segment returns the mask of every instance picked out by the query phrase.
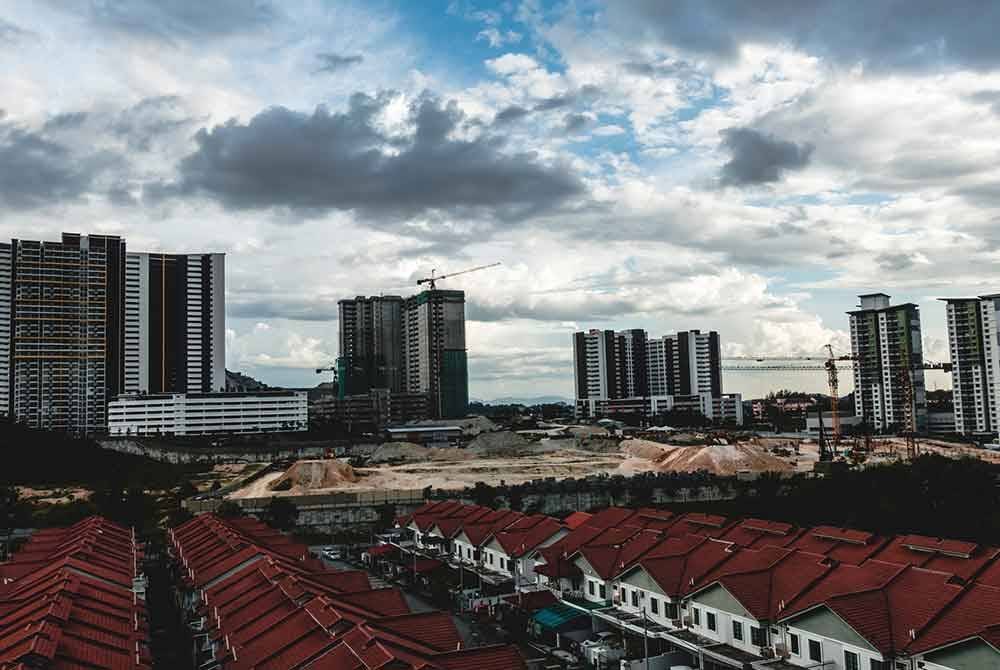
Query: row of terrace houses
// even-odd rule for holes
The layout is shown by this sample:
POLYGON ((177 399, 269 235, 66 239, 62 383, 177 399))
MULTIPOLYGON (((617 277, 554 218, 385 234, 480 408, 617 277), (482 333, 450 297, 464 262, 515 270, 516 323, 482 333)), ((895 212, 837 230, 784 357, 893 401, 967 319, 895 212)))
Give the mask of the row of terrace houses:
POLYGON ((366 571, 333 571, 309 552, 307 547, 251 518, 225 519, 205 513, 170 531, 171 550, 177 568, 178 599, 195 634, 194 657, 198 670, 469 670, 515 670, 527 668, 518 648, 506 644, 467 649, 451 616, 443 612, 414 613, 398 588, 372 588, 366 571))
POLYGON ((100 517, 90 517, 70 527, 37 531, 8 561, 0 563, 0 668, 6 670, 39 669, 146 670, 153 666, 149 646, 149 627, 145 601, 146 581, 139 568, 143 558, 143 547, 136 542, 134 532, 100 517))
POLYGON ((512 592, 531 593, 545 588, 559 599, 552 612, 536 614, 536 620, 567 622, 567 607, 577 612, 590 633, 613 629, 639 640, 643 655, 674 659, 683 652, 693 668, 821 668, 828 670, 974 670, 1000 667, 1000 548, 910 534, 887 537, 864 531, 825 526, 807 528, 761 519, 735 519, 700 513, 675 514, 667 510, 610 508, 591 514, 576 513, 562 520, 439 500, 397 520, 398 527, 410 530, 418 548, 505 584, 512 592))

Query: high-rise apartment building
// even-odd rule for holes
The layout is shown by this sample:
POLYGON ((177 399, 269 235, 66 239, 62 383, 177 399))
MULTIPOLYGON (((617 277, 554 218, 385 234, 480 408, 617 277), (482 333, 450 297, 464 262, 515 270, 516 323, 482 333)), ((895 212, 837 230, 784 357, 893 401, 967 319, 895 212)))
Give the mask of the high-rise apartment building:
POLYGON ((359 296, 353 299, 339 300, 339 345, 338 372, 340 397, 351 395, 366 394, 373 389, 387 389, 393 393, 402 392, 404 387, 403 319, 404 301, 401 296, 359 296))
POLYGON ((126 257, 125 320, 125 393, 210 393, 225 391, 225 258, 223 254, 186 254, 128 253, 126 257))
POLYGON ((0 243, 0 416, 10 416, 12 412, 11 399, 11 344, 12 340, 11 331, 11 311, 13 296, 12 290, 13 284, 13 267, 12 248, 9 243, 0 243))
POLYGON ((738 396, 724 396, 722 389, 720 340, 717 332, 685 331, 657 338, 648 338, 642 328, 622 331, 594 330, 574 333, 574 376, 577 412, 584 416, 615 413, 643 413, 654 414, 675 409, 696 411, 708 417, 742 422, 742 410, 738 396))
POLYGON ((690 330, 648 340, 647 349, 649 386, 651 395, 694 395, 708 392, 714 397, 722 396, 721 359, 721 349, 719 335, 714 331, 703 333, 698 330, 690 330))
POLYGON ((13 240, 10 248, 12 289, 10 309, 10 388, 14 418, 32 427, 85 434, 102 431, 106 425, 107 402, 123 390, 125 241, 117 237, 96 235, 86 236, 64 233, 60 242, 13 240))
POLYGON ((463 290, 426 290, 405 300, 403 315, 403 358, 405 362, 404 391, 411 393, 427 393, 434 416, 442 418, 457 418, 466 416, 468 408, 468 374, 465 332, 465 298, 463 290))
POLYGON ((574 374, 576 397, 581 399, 592 398, 598 399, 642 397, 650 394, 648 349, 646 331, 642 329, 619 331, 594 329, 574 334, 574 374))
POLYGON ((952 379, 955 431, 961 435, 997 433, 1000 423, 998 408, 1000 393, 997 383, 1000 377, 1000 293, 972 298, 943 299, 946 304, 950 353, 952 365, 952 379))
POLYGON ((429 415, 439 418, 460 418, 466 415, 468 407, 468 375, 465 330, 464 292, 451 290, 428 290, 404 299, 398 296, 360 297, 339 301, 339 341, 338 374, 341 398, 366 394, 375 389, 386 389, 395 394, 422 394, 426 396, 429 415))
POLYGON ((614 331, 593 329, 586 332, 578 332, 574 334, 574 380, 577 399, 603 399, 620 397, 619 370, 620 358, 614 331))
POLYGON ((912 303, 890 305, 890 296, 882 293, 861 295, 859 309, 849 312, 852 349, 854 359, 855 413, 877 430, 923 430, 926 425, 926 399, 924 379, 921 327, 919 307, 912 303))

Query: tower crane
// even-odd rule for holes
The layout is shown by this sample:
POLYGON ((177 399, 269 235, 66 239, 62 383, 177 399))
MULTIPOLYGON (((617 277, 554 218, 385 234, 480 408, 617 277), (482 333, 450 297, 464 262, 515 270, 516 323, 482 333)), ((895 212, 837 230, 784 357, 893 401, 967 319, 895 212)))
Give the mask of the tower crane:
POLYGON ((429 290, 436 290, 436 281, 452 277, 498 266, 502 263, 498 262, 490 264, 483 265, 458 271, 440 275, 436 275, 436 269, 432 269, 430 276, 418 279, 416 285, 429 284, 429 290))
POLYGON ((827 372, 831 406, 831 426, 833 434, 833 439, 835 447, 839 444, 841 436, 841 429, 839 413, 839 390, 838 373, 836 363, 836 358, 831 344, 827 344, 825 347, 829 355, 825 365, 827 372))

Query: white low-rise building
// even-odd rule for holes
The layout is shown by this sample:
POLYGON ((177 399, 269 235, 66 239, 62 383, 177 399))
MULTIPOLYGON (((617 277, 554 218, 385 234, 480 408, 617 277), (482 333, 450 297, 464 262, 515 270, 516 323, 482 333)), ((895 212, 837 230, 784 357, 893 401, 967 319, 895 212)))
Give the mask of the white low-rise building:
POLYGON ((279 391, 275 392, 241 393, 150 394, 120 395, 108 405, 108 434, 115 436, 140 435, 198 435, 305 431, 308 426, 308 405, 306 392, 279 391))

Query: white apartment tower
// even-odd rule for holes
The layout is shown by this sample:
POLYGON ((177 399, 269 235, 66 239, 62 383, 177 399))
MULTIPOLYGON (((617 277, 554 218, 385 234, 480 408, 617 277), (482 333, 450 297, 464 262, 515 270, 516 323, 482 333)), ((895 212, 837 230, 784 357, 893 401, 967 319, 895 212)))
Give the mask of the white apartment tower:
POLYGON ((647 340, 648 382, 651 395, 696 395, 708 392, 713 397, 722 396, 721 369, 721 347, 718 332, 712 331, 703 333, 698 330, 691 330, 647 340))
POLYGON ((861 295, 859 309, 849 313, 852 349, 854 359, 855 413, 878 431, 910 429, 920 431, 926 427, 926 399, 923 366, 922 341, 919 307, 912 303, 890 305, 890 296, 882 293, 861 295))
POLYGON ((1000 377, 1000 293, 972 298, 943 299, 946 303, 950 353, 951 357, 955 431, 961 434, 990 434, 998 432, 998 402, 1000 395, 997 382, 1000 377))
POLYGON ((225 390, 225 254, 183 254, 127 253, 126 259, 125 306, 125 393, 211 393, 225 390))

